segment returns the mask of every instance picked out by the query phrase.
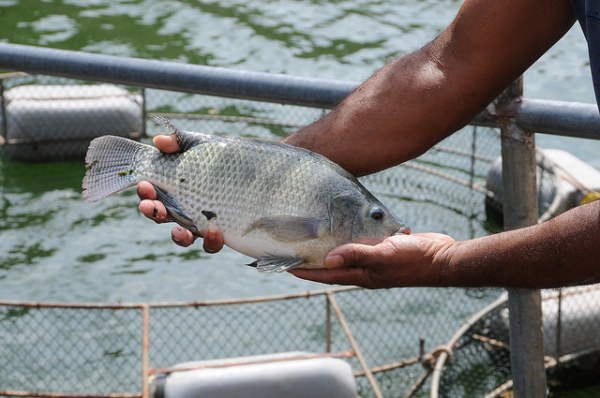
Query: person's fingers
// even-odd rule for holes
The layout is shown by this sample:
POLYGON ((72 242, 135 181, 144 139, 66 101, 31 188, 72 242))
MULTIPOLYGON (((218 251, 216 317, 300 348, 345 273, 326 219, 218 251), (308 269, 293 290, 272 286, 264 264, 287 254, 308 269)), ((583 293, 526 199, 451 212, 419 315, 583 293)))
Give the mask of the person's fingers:
POLYGON ((137 193, 140 199, 149 199, 153 200, 157 198, 157 195, 155 190, 151 183, 150 183, 146 181, 141 181, 137 186, 137 193))
MULTIPOLYGON (((172 221, 169 217, 168 213, 165 207, 159 200, 150 200, 156 197, 156 193, 152 185, 146 182, 141 182, 138 186, 138 194, 142 200, 139 205, 140 212, 157 223, 162 223, 172 221)), ((213 224, 209 224, 209 227, 203 233, 204 240, 203 245, 204 250, 208 253, 217 253, 224 247, 224 239, 223 234, 219 227, 213 224)), ((172 229, 172 240, 179 245, 186 247, 192 244, 196 240, 197 236, 187 229, 179 226, 172 229)))
POLYGON ((154 200, 145 199, 140 202, 139 206, 139 210, 147 217, 153 220, 158 223, 163 223, 168 221, 168 215, 167 211, 165 207, 160 201, 154 200))
MULTIPOLYGON (((203 247, 204 251, 211 254, 219 252, 224 247, 224 239, 223 234, 219 227, 210 223, 209 226, 203 233, 203 247)), ((180 226, 178 226, 173 228, 171 233, 172 239, 175 243, 181 246, 186 247, 194 243, 198 236, 192 233, 191 231, 180 226)))
POLYGON ((395 235, 374 246, 359 244, 347 244, 337 247, 327 254, 324 263, 325 267, 332 269, 346 267, 367 267, 376 263, 388 257, 396 256, 400 251, 412 249, 412 245, 429 240, 447 243, 451 243, 455 241, 452 237, 438 233, 421 233, 410 235, 395 235))
POLYGON ((181 246, 185 247, 189 246, 195 242, 196 236, 189 230, 180 226, 177 226, 172 229, 171 233, 172 241, 181 246))
MULTIPOLYGON (((144 181, 138 184, 138 195, 142 200, 139 206, 140 211, 147 217, 159 223, 170 221, 167 211, 163 204, 156 200, 157 196, 154 187, 149 183, 144 181)), ((204 241, 203 246, 204 250, 209 253, 215 253, 221 250, 224 244, 224 239, 221 230, 215 225, 209 224, 207 230, 203 232, 204 241)), ((168 153, 174 153, 180 150, 178 141, 175 134, 169 135, 159 135, 153 138, 153 143, 161 152, 168 153)), ((172 229, 171 237, 174 242, 181 246, 190 246, 198 237, 189 230, 179 226, 172 229)))
POLYGON ((216 224, 209 223, 207 229, 203 231, 203 249, 208 253, 217 253, 223 248, 224 244, 224 239, 223 234, 220 228, 216 224))
POLYGON ((153 143, 156 147, 158 149, 162 152, 167 153, 174 153, 179 151, 179 145, 175 133, 170 135, 158 135, 153 138, 153 143))
POLYGON ((334 249, 328 253, 325 259, 324 264, 325 267, 331 269, 346 267, 357 267, 364 266, 370 254, 373 250, 373 246, 358 244, 345 244, 334 249))
POLYGON ((421 233, 411 235, 414 237, 421 237, 425 238, 434 239, 445 242, 455 242, 455 239, 448 235, 437 233, 429 232, 431 233, 421 233))
POLYGON ((362 268, 345 268, 341 269, 294 269, 287 272, 301 279, 327 284, 352 285, 367 287, 371 285, 367 269, 362 268))

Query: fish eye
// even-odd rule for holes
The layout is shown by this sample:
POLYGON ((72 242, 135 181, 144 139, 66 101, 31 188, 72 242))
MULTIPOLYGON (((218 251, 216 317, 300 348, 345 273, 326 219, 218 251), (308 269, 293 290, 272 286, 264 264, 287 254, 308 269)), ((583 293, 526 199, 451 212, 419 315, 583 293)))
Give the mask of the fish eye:
POLYGON ((384 213, 383 209, 377 206, 373 207, 370 210, 369 216, 374 220, 380 220, 384 218, 384 213))

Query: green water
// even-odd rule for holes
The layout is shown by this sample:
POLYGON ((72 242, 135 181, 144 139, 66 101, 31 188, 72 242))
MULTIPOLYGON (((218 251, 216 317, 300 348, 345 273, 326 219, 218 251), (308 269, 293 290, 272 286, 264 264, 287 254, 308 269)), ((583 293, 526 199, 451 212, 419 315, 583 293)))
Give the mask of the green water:
MULTIPOLYGON (((450 21, 462 2, 453 0, 389 1, 368 0, 328 1, 259 1, 237 0, 208 1, 110 0, 0 0, 0 40, 7 42, 250 70, 361 82, 391 58, 411 51, 432 40, 450 21)), ((79 194, 84 169, 82 161, 25 164, 0 158, 0 300, 26 300, 83 302, 148 302, 239 297, 295 292, 324 287, 283 275, 263 275, 243 265, 248 259, 227 249, 216 255, 205 254, 198 244, 190 248, 179 248, 169 240, 170 225, 155 225, 138 213, 135 193, 131 190, 94 204, 83 203, 79 194)), ((395 360, 399 349, 405 357, 414 355, 418 336, 425 337, 430 345, 443 344, 466 318, 500 292, 438 289, 434 292, 415 289, 389 291, 402 298, 391 307, 380 306, 381 292, 362 291, 358 300, 349 295, 346 305, 362 305, 349 315, 353 322, 364 322, 366 331, 385 314, 394 319, 376 326, 386 344, 394 341, 389 353, 395 360), (402 336, 396 336, 395 323, 402 323, 402 336), (364 311, 371 303, 380 311, 364 311)), ((424 178, 404 182, 402 175, 387 174, 369 181, 384 201, 409 223, 414 231, 439 231, 463 240, 488 233, 481 196, 473 196, 450 183, 424 178)), ((586 102, 594 102, 584 39, 577 26, 525 74, 525 90, 528 97, 586 102)), ((538 145, 565 149, 600 168, 600 142, 538 135, 538 145)), ((183 111, 196 110, 185 93, 148 98, 153 109, 183 111)), ((231 134, 264 136, 277 139, 283 130, 243 126, 233 131, 221 126, 218 131, 231 134)), ((223 113, 264 116, 263 108, 239 105, 222 107, 223 113)), ((202 324, 197 314, 186 327, 173 326, 181 333, 202 324)), ((428 158, 429 165, 439 164, 435 153, 428 158)), ((209 324, 228 321, 217 314, 209 324)), ((51 323, 54 329, 70 322, 63 320, 51 323)), ((489 148, 485 155, 496 156, 498 148, 489 148)), ((452 166, 469 169, 468 163, 452 166)), ((478 178, 484 177, 484 171, 477 170, 478 178)), ((246 337, 253 331, 243 330, 246 337)))
MULTIPOLYGON (((252 70, 355 81, 363 80, 392 57, 409 52, 430 41, 449 22, 460 5, 460 1, 311 1, 244 1, 70 0, 19 1, 0 0, 0 39, 7 42, 252 70)), ((186 249, 175 246, 169 239, 170 226, 155 226, 137 213, 135 193, 131 191, 93 205, 83 203, 79 196, 83 166, 81 162, 26 164, 0 159, 0 299, 60 301, 138 301, 191 300, 300 291, 321 286, 295 279, 289 275, 262 275, 242 265, 249 259, 227 250, 213 257, 203 253, 199 245, 186 249)), ((580 29, 576 27, 526 74, 526 94, 532 97, 593 102, 585 45, 580 29)), ((424 192, 424 206, 434 207, 439 212, 421 211, 406 215, 415 231, 434 230, 452 234, 458 238, 468 238, 487 233, 477 217, 443 208, 443 203, 434 205, 424 192)), ((598 142, 541 136, 537 140, 541 145, 566 148, 590 163, 600 166, 598 142)), ((174 96, 172 101, 158 106, 183 108, 184 96, 174 96)), ((403 203, 391 205, 405 212, 403 203)))

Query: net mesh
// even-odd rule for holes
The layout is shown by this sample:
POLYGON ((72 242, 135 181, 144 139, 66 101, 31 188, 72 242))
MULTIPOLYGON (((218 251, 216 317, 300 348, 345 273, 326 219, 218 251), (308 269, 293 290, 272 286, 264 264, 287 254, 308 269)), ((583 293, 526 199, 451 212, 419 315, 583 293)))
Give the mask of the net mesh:
MULTIPOLYGON (((585 287, 577 287, 543 292, 542 301, 545 362, 547 370, 547 381, 550 397, 595 397, 600 390, 597 383, 597 376, 600 369, 600 358, 599 354, 600 342, 596 332, 600 326, 597 310, 600 297, 597 284, 585 287)), ((452 350, 452 358, 445 364, 439 385, 439 396, 444 397, 482 396, 491 397, 501 397, 512 396, 508 318, 508 306, 506 298, 501 298, 493 308, 483 313, 458 339, 452 350)))
MULTIPOLYGON (((161 369, 183 362, 295 351, 322 353, 352 351, 347 332, 333 313, 327 294, 312 294, 275 300, 140 306, 77 306, 12 303, 0 303, 0 395, 73 395, 120 396, 141 395, 145 378, 144 332, 149 337, 148 368, 161 369), (148 308, 149 329, 144 328, 144 311, 148 308)), ((82 159, 90 139, 95 135, 110 133, 139 138, 161 133, 162 129, 144 118, 151 113, 168 116, 180 129, 221 134, 278 139, 324 115, 325 110, 128 87, 111 87, 43 76, 22 76, 4 80, 1 120, 4 156, 25 160, 44 160, 71 157, 82 159), (96 125, 89 120, 103 120, 96 125)), ((419 289, 367 290, 357 289, 332 292, 350 331, 385 397, 426 396, 431 389, 431 371, 440 346, 445 346, 458 329, 471 315, 500 296, 500 290, 450 289, 419 289)), ((493 163, 500 153, 499 132, 490 128, 466 127, 412 162, 363 178, 364 184, 415 230, 448 233, 457 239, 470 239, 499 230, 489 215, 491 192, 488 180, 493 163)), ((478 396, 509 391, 510 367, 505 307, 499 306, 473 325, 452 348, 452 359, 445 364, 439 388, 441 397, 478 396)), ((573 375, 584 375, 597 369, 598 318, 594 310, 599 307, 590 297, 582 301, 563 301, 563 307, 544 307, 545 317, 546 346, 555 348, 549 353, 549 378, 555 396, 573 385, 573 375), (546 323, 567 325, 569 314, 580 314, 577 327, 562 326, 560 334, 546 323), (586 343, 582 347, 573 343, 580 340, 586 343)), ((376 396, 356 356, 346 359, 355 371, 360 397, 376 396)), ((545 176, 540 184, 549 184, 545 176)))
POLYGON ((38 392, 83 393, 92 392, 98 394, 129 393, 138 391, 142 383, 141 371, 142 335, 142 320, 140 311, 128 309, 47 307, 1 305, 0 310, 0 356, 2 363, 0 370, 0 390, 38 392))

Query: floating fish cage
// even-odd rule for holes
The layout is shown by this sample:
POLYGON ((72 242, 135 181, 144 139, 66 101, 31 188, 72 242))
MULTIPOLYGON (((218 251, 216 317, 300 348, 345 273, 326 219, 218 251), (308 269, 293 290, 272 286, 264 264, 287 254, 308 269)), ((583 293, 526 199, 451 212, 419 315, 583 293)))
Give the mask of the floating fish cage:
MULTIPOLYGON (((182 397, 192 393, 239 397, 239 391, 263 391, 266 397, 277 396, 277 379, 283 377, 316 398, 314 386, 339 385, 340 396, 381 397, 424 397, 503 396, 511 389, 506 300, 499 290, 471 289, 405 289, 369 290, 354 288, 335 288, 327 290, 245 299, 158 303, 107 304, 0 301, 0 396, 107 397, 182 397), (324 375, 321 369, 330 365, 335 371, 324 375)), ((278 139, 323 115, 327 110, 153 89, 107 85, 43 76, 18 75, 3 80, 2 133, 4 154, 7 158, 29 160, 81 157, 87 144, 94 136, 109 133, 145 140, 162 131, 145 117, 154 113, 169 117, 180 129, 272 139, 278 139)), ((439 231, 464 240, 497 232, 502 200, 499 132, 494 128, 470 126, 448 138, 417 159, 361 180, 395 213, 403 214, 414 231, 439 231)), ((548 378, 556 388, 568 388, 576 369, 595 369, 600 345, 596 332, 600 326, 600 295, 595 287, 549 292, 544 299, 544 324, 548 378)), ((538 155, 538 189, 540 220, 547 219, 582 202, 600 188, 597 172, 566 153, 541 150, 538 155)))
MULTIPOLYGON (((600 370, 600 336, 597 332, 600 327, 600 287, 596 285, 573 287, 544 292, 542 297, 544 348, 545 366, 547 370, 547 383, 554 396, 560 396, 562 392, 567 396, 597 396, 600 389, 597 384, 600 370), (578 394, 569 391, 575 389, 579 391, 587 388, 590 390, 578 394)), ((499 299, 475 315, 451 338, 442 355, 437 358, 432 385, 432 397, 462 397, 471 396, 497 398, 512 396, 513 383, 511 378, 508 318, 508 298, 504 293, 499 299)))

